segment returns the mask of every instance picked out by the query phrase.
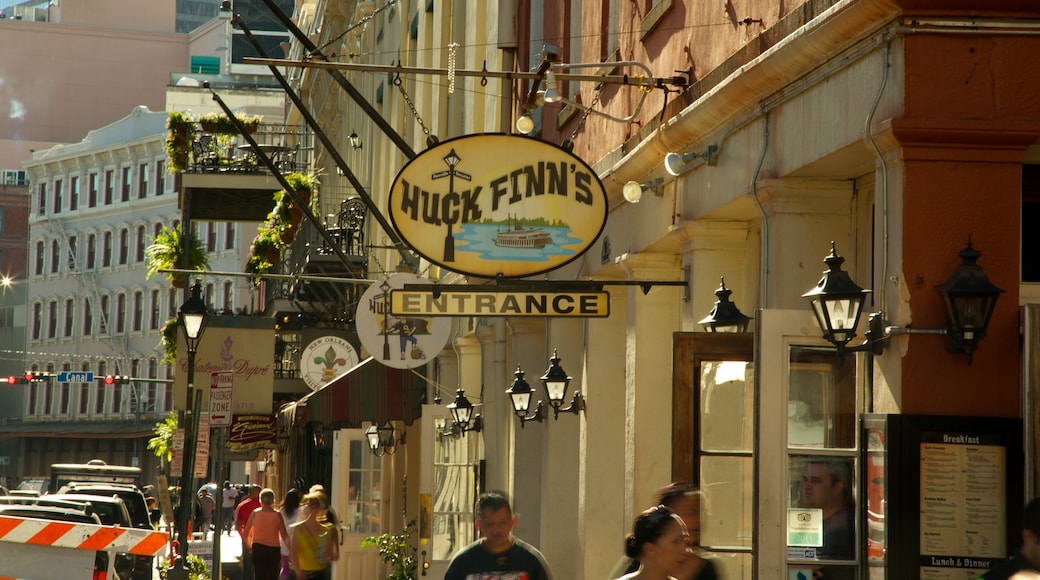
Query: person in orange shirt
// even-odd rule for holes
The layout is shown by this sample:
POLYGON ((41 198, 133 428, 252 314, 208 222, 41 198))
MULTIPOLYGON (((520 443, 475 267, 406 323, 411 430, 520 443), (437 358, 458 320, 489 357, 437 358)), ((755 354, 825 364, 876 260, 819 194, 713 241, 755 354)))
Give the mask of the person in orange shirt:
POLYGON ((261 507, 253 511, 250 515, 245 526, 244 537, 252 555, 254 575, 255 580, 278 580, 281 569, 281 541, 288 542, 289 535, 281 515, 274 507, 275 495, 272 489, 263 489, 260 494, 261 507))

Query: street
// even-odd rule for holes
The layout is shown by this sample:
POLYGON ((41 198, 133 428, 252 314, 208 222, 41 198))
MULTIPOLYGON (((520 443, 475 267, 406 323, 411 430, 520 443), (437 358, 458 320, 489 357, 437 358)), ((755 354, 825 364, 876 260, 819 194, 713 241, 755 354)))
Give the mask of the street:
MULTIPOLYGON (((222 565, 221 570, 222 576, 231 580, 237 580, 240 576, 241 565, 240 561, 242 552, 240 536, 236 530, 232 530, 230 534, 224 533, 215 536, 211 535, 208 542, 191 542, 190 552, 202 556, 209 566, 212 574, 213 570, 212 561, 212 549, 214 540, 219 538, 222 565)), ((153 572, 153 580, 160 580, 158 566, 153 572)))

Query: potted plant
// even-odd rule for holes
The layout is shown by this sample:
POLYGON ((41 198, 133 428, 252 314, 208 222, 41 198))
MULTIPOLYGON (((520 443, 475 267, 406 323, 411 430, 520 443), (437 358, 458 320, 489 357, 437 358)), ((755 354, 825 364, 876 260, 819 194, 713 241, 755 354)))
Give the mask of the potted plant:
POLYGON ((249 259, 244 270, 248 273, 263 274, 270 272, 279 260, 281 251, 284 246, 280 230, 269 222, 258 227, 258 233, 252 243, 249 259))
MULTIPOLYGON (((192 269, 202 271, 209 267, 208 255, 202 242, 193 235, 186 237, 182 234, 180 226, 172 228, 164 226, 153 239, 151 244, 145 250, 147 268, 146 279, 163 270, 182 269, 189 263, 192 269), (186 252, 186 240, 190 241, 186 252)), ((174 274, 168 273, 167 277, 175 287, 183 287, 183 274, 174 274)))
POLYGON ((168 162, 169 173, 176 173, 184 170, 188 163, 188 156, 195 133, 195 121, 189 113, 174 111, 169 113, 167 125, 168 130, 165 140, 168 162))
MULTIPOLYGON (((303 212, 294 201, 291 195, 286 190, 280 190, 274 194, 275 205, 272 211, 268 216, 268 222, 279 228, 286 243, 292 240, 303 216, 303 212)), ((285 180, 297 194, 304 203, 309 203, 312 197, 312 193, 319 183, 316 176, 293 172, 285 175, 285 180)))
POLYGON ((163 351, 163 361, 172 364, 176 363, 177 351, 177 332, 179 325, 178 317, 172 317, 165 322, 161 330, 161 338, 159 346, 163 351))
MULTIPOLYGON (((210 133, 223 134, 238 134, 238 130, 234 123, 223 113, 209 113, 199 117, 198 121, 203 131, 210 133)), ((245 126, 247 132, 252 133, 256 132, 262 119, 260 115, 247 116, 236 112, 235 118, 245 126)))
POLYGON ((361 548, 376 547, 384 562, 389 565, 390 570, 386 577, 387 580, 415 580, 418 567, 418 560, 416 556, 416 548, 411 545, 410 540, 414 532, 415 522, 413 521, 408 523, 404 531, 397 533, 385 533, 379 536, 366 537, 361 543, 361 548))

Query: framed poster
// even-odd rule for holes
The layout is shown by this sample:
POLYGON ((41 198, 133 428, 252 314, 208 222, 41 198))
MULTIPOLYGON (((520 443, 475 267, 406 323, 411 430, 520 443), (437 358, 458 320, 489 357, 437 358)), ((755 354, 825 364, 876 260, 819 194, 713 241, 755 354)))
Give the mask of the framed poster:
POLYGON ((868 565, 872 566, 871 578, 906 578, 928 580, 959 580, 974 579, 1018 549, 1024 503, 1022 421, 1017 418, 930 416, 912 415, 864 415, 864 470, 862 486, 867 496, 866 540, 868 565))

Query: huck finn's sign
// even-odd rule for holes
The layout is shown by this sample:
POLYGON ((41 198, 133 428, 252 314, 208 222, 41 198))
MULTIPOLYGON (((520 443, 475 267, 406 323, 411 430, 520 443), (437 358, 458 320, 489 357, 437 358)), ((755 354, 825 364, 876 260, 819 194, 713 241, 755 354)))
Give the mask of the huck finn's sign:
POLYGON ((600 291, 559 293, 547 292, 487 292, 476 290, 459 291, 443 290, 435 294, 431 291, 413 291, 405 290, 391 290, 391 313, 400 316, 503 316, 516 317, 527 316, 550 317, 609 317, 609 293, 600 291))
POLYGON ((388 203, 391 221, 404 240, 426 259, 449 270, 475 276, 516 278, 547 272, 578 258, 597 240, 605 225, 608 210, 606 192, 596 173, 585 162, 557 146, 531 138, 504 134, 482 134, 465 136, 444 141, 415 157, 399 172, 390 191, 388 203))

